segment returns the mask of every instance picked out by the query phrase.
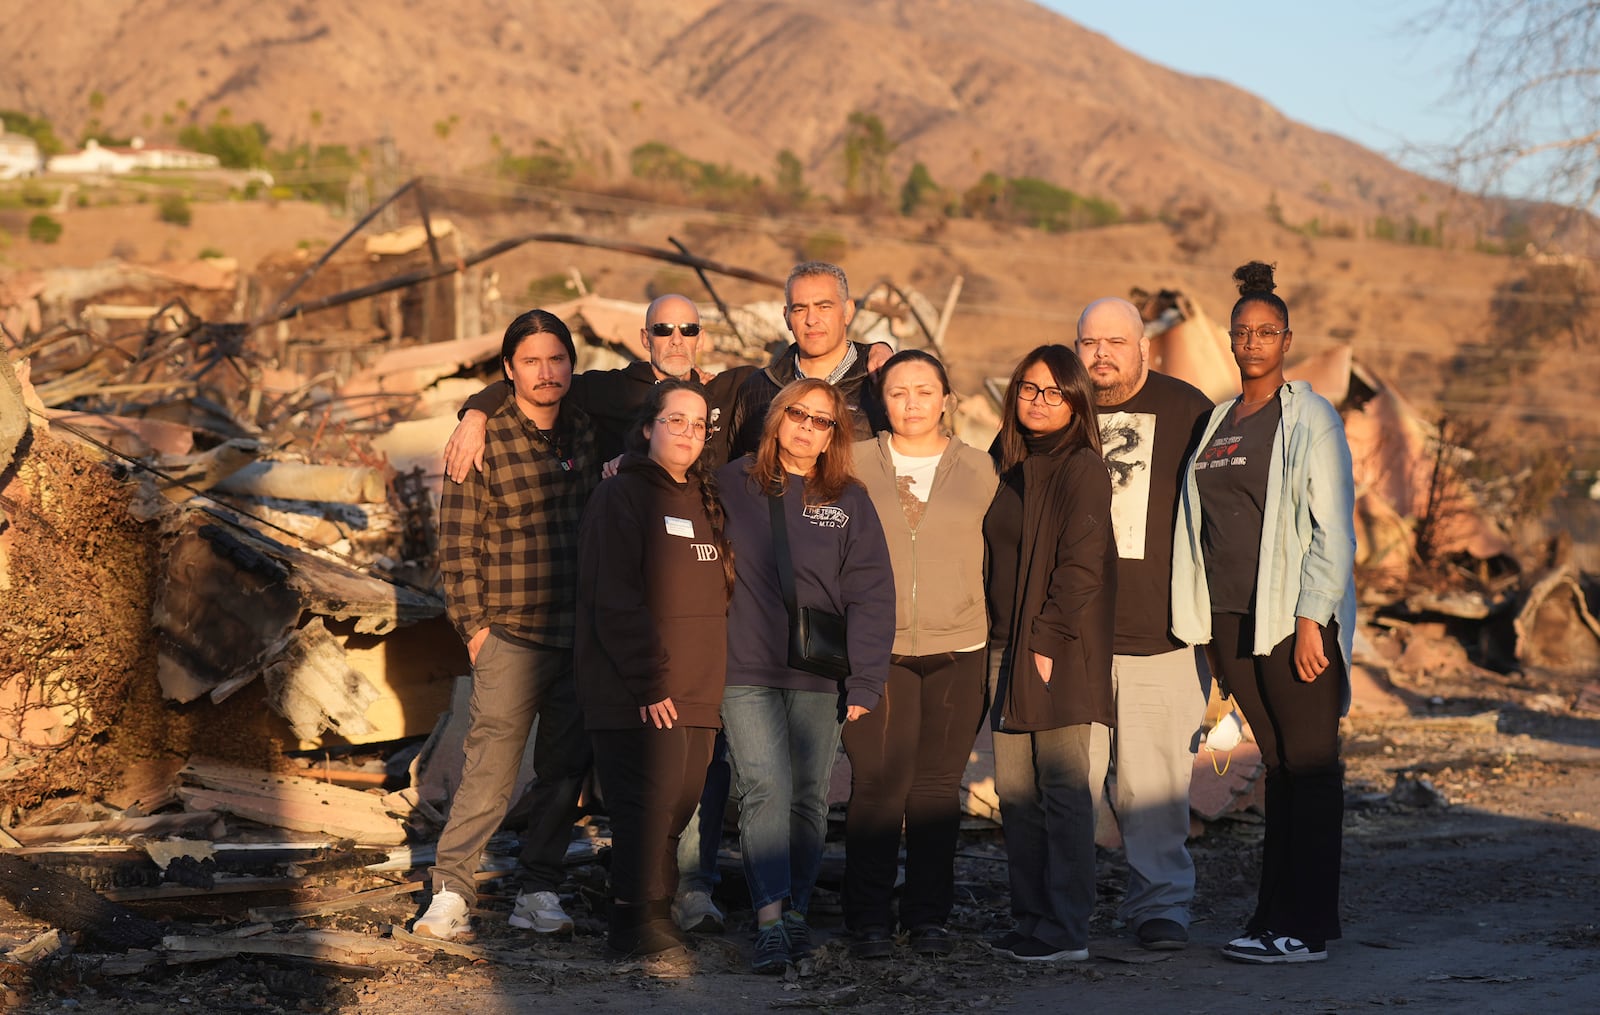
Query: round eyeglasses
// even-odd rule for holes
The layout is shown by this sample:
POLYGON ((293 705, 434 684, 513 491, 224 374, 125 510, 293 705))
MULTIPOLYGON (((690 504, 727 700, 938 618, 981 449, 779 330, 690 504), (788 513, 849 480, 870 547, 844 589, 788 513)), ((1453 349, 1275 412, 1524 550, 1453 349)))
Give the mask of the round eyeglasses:
POLYGON ((1274 344, 1290 331, 1286 328, 1281 328, 1271 325, 1255 327, 1235 327, 1228 332, 1233 348, 1243 348, 1251 345, 1264 346, 1274 344))
POLYGON ((714 428, 708 429, 705 420, 693 419, 681 414, 673 414, 665 417, 656 417, 655 421, 664 425, 669 434, 676 436, 691 434, 698 439, 705 439, 708 433, 716 432, 714 428))

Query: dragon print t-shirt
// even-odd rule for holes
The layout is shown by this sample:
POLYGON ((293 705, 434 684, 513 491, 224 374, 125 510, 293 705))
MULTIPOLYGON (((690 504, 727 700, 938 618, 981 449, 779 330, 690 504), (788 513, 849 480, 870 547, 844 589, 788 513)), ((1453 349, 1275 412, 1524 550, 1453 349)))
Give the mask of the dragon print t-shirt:
POLYGON ((1170 579, 1173 536, 1179 481, 1191 447, 1213 404, 1201 391, 1178 379, 1151 372, 1140 390, 1124 403, 1097 409, 1103 455, 1112 483, 1112 522, 1119 555, 1114 653, 1125 655, 1156 655, 1183 647, 1170 633, 1170 579))

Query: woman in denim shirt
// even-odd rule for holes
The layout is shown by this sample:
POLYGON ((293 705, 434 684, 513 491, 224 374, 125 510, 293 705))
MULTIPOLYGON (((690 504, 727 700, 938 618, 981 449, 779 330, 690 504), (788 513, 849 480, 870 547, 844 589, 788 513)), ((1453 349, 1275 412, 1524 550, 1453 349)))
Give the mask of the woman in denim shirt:
POLYGON ((1248 720, 1266 765, 1266 820, 1257 906, 1242 935, 1223 946, 1224 957, 1253 964, 1326 960, 1326 941, 1339 937, 1338 899, 1343 803, 1338 725, 1349 704, 1349 665, 1355 613, 1352 461, 1339 414, 1304 382, 1285 383, 1283 365, 1292 341, 1287 306, 1275 293, 1271 267, 1254 261, 1234 273, 1242 294, 1231 315, 1230 335, 1243 393, 1215 410, 1186 472, 1176 532, 1173 572, 1174 635, 1192 644, 1208 643, 1213 668, 1248 720))

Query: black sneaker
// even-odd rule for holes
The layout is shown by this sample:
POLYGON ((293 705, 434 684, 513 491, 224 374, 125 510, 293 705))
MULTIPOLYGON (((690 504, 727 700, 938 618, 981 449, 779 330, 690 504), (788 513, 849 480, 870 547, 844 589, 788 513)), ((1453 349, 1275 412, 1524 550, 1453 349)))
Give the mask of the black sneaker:
POLYGON ((1170 919, 1156 918, 1141 923, 1136 931, 1137 940, 1142 947, 1148 950, 1180 950, 1186 947, 1189 937, 1187 930, 1179 923, 1170 919))
POLYGON ((1327 957, 1325 943, 1320 941, 1306 941, 1290 936, 1263 932, 1258 934, 1241 936, 1227 943, 1221 950, 1224 957, 1234 961, 1261 964, 1297 963, 1325 961, 1327 957))
POLYGON ((1015 947, 1030 940, 1029 936, 1014 930, 1001 935, 985 939, 985 944, 993 953, 1006 957, 1014 957, 1012 953, 1015 947))
POLYGON ((786 933, 790 960, 796 962, 811 955, 814 948, 811 930, 804 914, 794 910, 787 910, 782 915, 782 923, 786 933))
POLYGON ((859 959, 879 959, 891 957, 893 951, 893 940, 887 928, 883 927, 868 927, 854 933, 851 940, 850 949, 852 957, 859 959))
POLYGON ((752 971, 762 974, 782 974, 790 960, 790 943, 784 921, 781 921, 760 929, 757 934, 752 954, 752 971))
POLYGON ((935 925, 926 925, 912 930, 909 939, 911 949, 916 954, 930 956, 944 956, 952 953, 955 943, 953 935, 943 926, 935 925))
POLYGON ((1074 962, 1086 960, 1090 955, 1087 949, 1071 949, 1054 946, 1036 938, 1028 938, 1010 949, 1008 954, 1016 960, 1028 962, 1074 962))

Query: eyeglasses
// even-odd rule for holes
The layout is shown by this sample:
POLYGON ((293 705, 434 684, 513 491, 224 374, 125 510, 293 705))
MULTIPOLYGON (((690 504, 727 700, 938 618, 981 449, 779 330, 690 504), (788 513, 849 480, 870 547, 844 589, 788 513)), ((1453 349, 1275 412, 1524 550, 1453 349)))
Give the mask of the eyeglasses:
POLYGON ((1053 386, 1041 387, 1029 381, 1023 381, 1018 384, 1017 391, 1018 396, 1021 400, 1033 402, 1042 397, 1047 406, 1058 406, 1064 403, 1065 397, 1061 388, 1053 386))
POLYGON ((790 405, 783 410, 788 419, 797 424, 803 423, 809 420, 814 429, 827 432, 838 425, 838 421, 828 417, 809 413, 798 405, 790 405))
POLYGON ((1288 333, 1289 329, 1268 325, 1254 328, 1242 327, 1231 329, 1228 333, 1234 348, 1241 348, 1252 344, 1252 337, 1260 341, 1254 344, 1265 345, 1277 342, 1283 335, 1288 333))
POLYGON ((654 421, 664 424, 669 434, 676 436, 682 436, 689 433, 698 438, 702 439, 706 438, 708 434, 717 432, 718 428, 708 428, 704 420, 697 419, 693 420, 683 414, 673 414, 665 417, 656 417, 654 421))
POLYGON ((669 338, 675 329, 685 338, 695 338, 701 333, 701 325, 697 323, 687 323, 677 324, 669 322, 659 322, 648 325, 647 330, 652 336, 658 338, 669 338))

